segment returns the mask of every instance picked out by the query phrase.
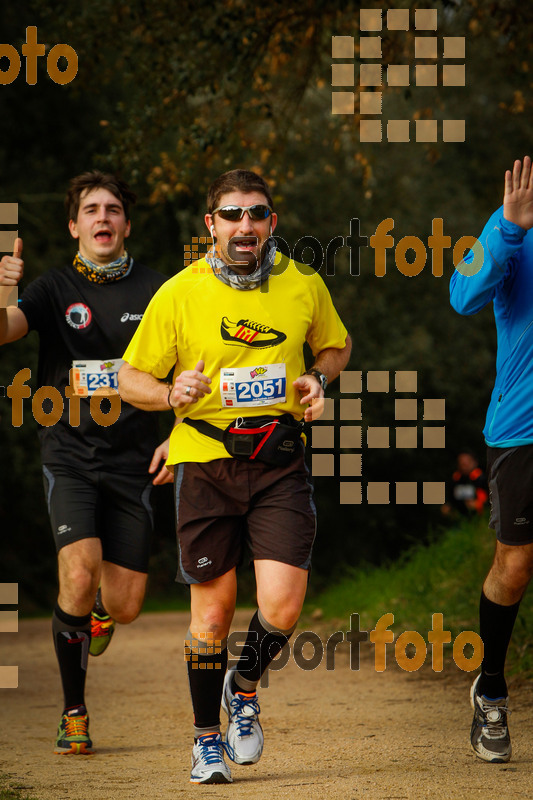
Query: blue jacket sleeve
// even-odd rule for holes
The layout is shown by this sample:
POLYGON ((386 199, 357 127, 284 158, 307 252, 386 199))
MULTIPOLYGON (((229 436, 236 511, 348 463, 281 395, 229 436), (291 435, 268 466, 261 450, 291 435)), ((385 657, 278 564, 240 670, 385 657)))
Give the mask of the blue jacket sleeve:
POLYGON ((510 274, 516 262, 515 256, 520 249, 527 231, 515 224, 503 218, 503 206, 491 216, 478 240, 483 249, 483 262, 481 268, 474 274, 466 274, 475 257, 473 250, 469 250, 452 275, 450 283, 450 300, 454 309, 464 315, 475 314, 493 300, 498 286, 504 283, 510 274))

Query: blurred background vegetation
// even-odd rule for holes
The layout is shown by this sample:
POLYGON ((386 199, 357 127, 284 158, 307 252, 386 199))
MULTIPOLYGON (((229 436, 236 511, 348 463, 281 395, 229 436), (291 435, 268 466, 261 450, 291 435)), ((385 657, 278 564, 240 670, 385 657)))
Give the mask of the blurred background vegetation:
MULTIPOLYGON (((236 167, 255 168, 271 183, 280 220, 277 233, 293 246, 304 235, 314 236, 325 247, 336 236, 348 237, 351 218, 359 218, 361 235, 371 237, 381 219, 393 218, 395 243, 408 234, 427 242, 434 218, 442 218, 453 245, 462 235, 478 235, 489 215, 501 203, 504 170, 531 149, 531 62, 533 7, 518 0, 364 3, 363 8, 410 8, 438 8, 438 36, 466 36, 466 87, 382 87, 384 119, 466 119, 465 143, 360 143, 358 99, 353 116, 331 114, 331 36, 355 36, 355 75, 359 64, 359 2, 271 0, 267 5, 235 0, 205 3, 189 0, 95 0, 89 3, 23 1, 1 4, 1 39, 21 52, 27 25, 38 26, 38 38, 48 49, 62 41, 77 50, 80 71, 72 83, 59 87, 46 76, 46 59, 39 59, 37 85, 26 85, 24 62, 18 79, 0 88, 0 202, 18 202, 28 280, 69 261, 75 250, 67 232, 63 198, 69 178, 91 167, 118 171, 140 195, 133 213, 132 253, 137 259, 170 276, 184 267, 183 247, 206 233, 203 222, 206 188, 220 172, 236 167)), ((360 275, 350 275, 347 246, 337 252, 334 275, 323 275, 354 341, 350 370, 417 370, 419 398, 446 398, 446 448, 441 450, 363 450, 363 480, 445 480, 453 471, 457 451, 466 446, 483 453, 481 431, 494 377, 495 337, 491 308, 467 320, 450 309, 447 282, 453 269, 451 250, 445 251, 445 277, 432 276, 429 251, 425 270, 413 279, 399 273, 390 249, 386 276, 375 277, 373 249, 362 247, 360 275)), ((10 402, 0 394, 0 582, 19 582, 22 612, 31 613, 51 607, 55 592, 55 558, 43 496, 36 428, 28 402, 23 426, 12 428, 10 402)), ((343 572, 362 564, 390 562, 415 543, 426 542, 441 525, 438 506, 339 505, 339 478, 315 479, 319 523, 310 592, 319 593, 343 572)), ((158 518, 149 597, 185 596, 174 586, 175 548, 170 488, 156 490, 158 518)), ((7 386, 20 368, 30 366, 35 390, 37 339, 36 335, 0 350, 0 386, 7 386)), ((383 31, 383 64, 414 64, 413 24, 409 31, 383 31)), ((394 426, 394 394, 363 393, 363 425, 394 426)), ((249 599, 251 589, 245 575, 243 599, 249 599)), ((172 421, 166 416, 160 424, 165 431, 172 421)))

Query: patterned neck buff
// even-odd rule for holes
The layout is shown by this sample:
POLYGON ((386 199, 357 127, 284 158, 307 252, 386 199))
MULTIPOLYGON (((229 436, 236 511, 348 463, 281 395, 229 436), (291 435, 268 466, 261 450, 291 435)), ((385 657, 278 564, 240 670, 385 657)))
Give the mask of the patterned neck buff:
POLYGON ((94 283, 103 284, 119 280, 128 275, 131 270, 133 263, 133 259, 126 251, 123 256, 104 266, 96 265, 88 259, 84 257, 78 252, 74 258, 73 265, 77 271, 83 275, 88 280, 94 283))
POLYGON ((236 273, 220 258, 214 255, 214 249, 205 256, 206 260, 213 270, 214 275, 224 283, 238 290, 250 290, 258 287, 267 280, 274 265, 276 250, 276 243, 274 238, 270 237, 267 241, 265 250, 265 254, 261 265, 251 273, 242 275, 236 273))

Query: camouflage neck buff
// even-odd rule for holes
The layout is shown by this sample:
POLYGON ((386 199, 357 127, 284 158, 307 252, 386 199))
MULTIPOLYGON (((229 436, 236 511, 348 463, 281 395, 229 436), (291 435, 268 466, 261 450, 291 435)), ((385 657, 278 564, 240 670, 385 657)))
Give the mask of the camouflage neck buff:
POLYGON ((261 266, 255 269, 252 273, 241 275, 236 273, 220 258, 214 255, 214 249, 205 255, 206 260, 213 270, 214 275, 225 284, 229 285, 238 290, 250 290, 258 287, 267 280, 274 265, 276 250, 276 243, 274 238, 270 237, 267 241, 265 249, 265 254, 261 266))
POLYGON ((75 257, 73 263, 74 268, 91 282, 102 284, 118 280, 126 276, 131 270, 133 264, 133 260, 126 251, 124 255, 108 264, 103 266, 97 265, 84 257, 78 252, 75 257))

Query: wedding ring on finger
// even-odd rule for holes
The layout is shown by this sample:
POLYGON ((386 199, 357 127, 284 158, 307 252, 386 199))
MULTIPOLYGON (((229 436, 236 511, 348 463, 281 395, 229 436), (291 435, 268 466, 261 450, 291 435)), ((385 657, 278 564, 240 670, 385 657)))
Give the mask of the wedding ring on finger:
POLYGON ((191 386, 187 386, 185 389, 185 393, 186 395, 190 395, 191 391, 191 386))

